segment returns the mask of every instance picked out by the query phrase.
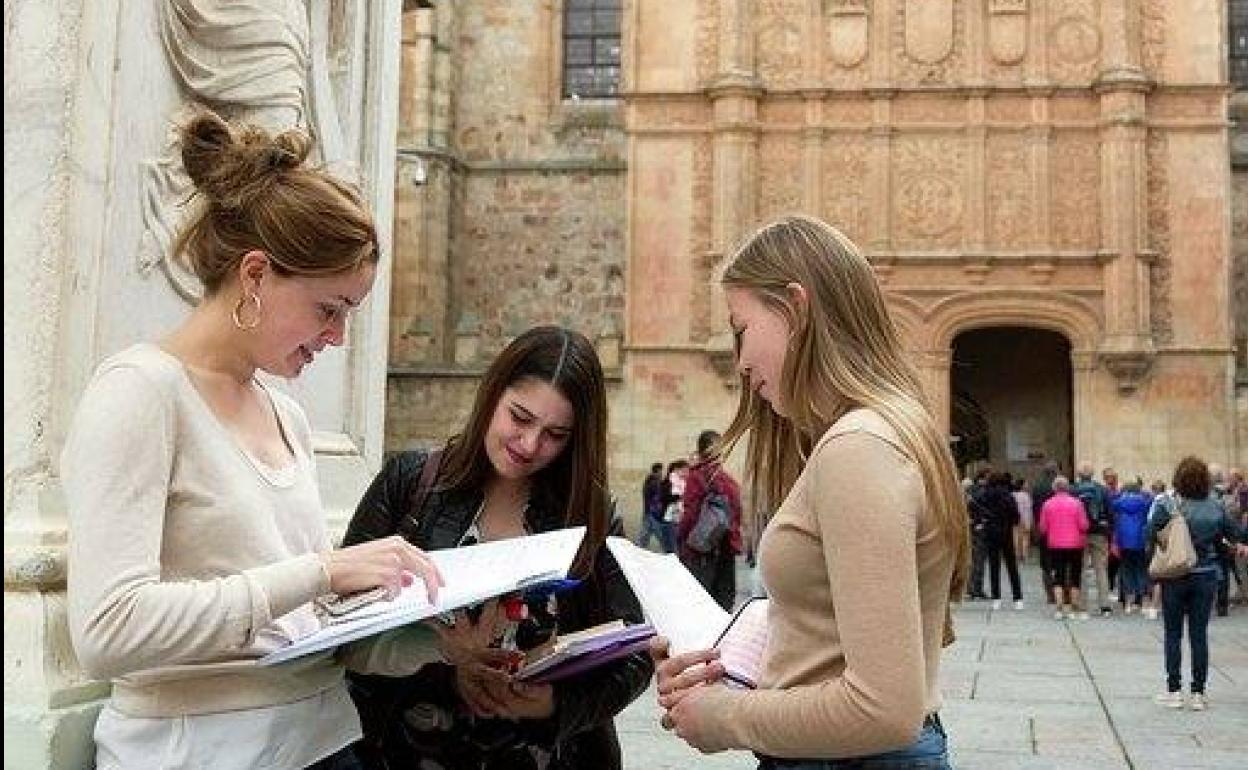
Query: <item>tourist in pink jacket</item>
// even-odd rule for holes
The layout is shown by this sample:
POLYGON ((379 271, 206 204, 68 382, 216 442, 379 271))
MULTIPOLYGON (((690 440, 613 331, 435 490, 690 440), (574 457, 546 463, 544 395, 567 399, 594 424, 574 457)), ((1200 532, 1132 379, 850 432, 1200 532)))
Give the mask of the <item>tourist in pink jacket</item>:
POLYGON ((1038 520, 1038 530, 1044 538, 1051 555, 1050 563, 1053 571, 1053 582, 1057 607, 1053 618, 1058 619, 1076 617, 1086 620, 1087 614, 1081 605, 1080 580, 1089 522, 1082 503, 1069 492, 1069 480, 1061 475, 1053 480, 1053 496, 1046 501, 1041 509, 1038 520))

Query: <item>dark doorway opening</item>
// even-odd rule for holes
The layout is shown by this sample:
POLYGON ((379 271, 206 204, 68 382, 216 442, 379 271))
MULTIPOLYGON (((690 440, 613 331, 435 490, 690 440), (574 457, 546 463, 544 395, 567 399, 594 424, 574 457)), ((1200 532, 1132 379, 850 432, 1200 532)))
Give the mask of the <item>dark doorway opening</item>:
POLYGON ((954 455, 964 477, 985 465, 1033 480, 1047 461, 1055 461, 1069 474, 1073 455, 1072 371, 1069 341, 1059 333, 1026 327, 992 327, 963 332, 954 339, 951 369, 951 410, 950 421, 954 455))

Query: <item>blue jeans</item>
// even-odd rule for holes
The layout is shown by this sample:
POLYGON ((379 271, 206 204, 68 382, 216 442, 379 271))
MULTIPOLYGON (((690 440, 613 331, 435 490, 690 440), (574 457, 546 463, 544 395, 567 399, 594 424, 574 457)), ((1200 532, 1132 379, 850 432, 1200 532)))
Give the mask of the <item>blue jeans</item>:
POLYGON ((1146 552, 1142 549, 1122 549, 1119 576, 1120 599, 1124 605, 1130 603, 1141 604, 1143 598, 1147 592, 1147 561, 1146 552))
POLYGON ((867 757, 827 760, 778 759, 761 757, 758 770, 951 770, 947 752, 947 736, 938 716, 932 715, 925 719, 922 730, 914 744, 905 748, 867 757))
POLYGON ((329 756, 322 759, 310 766, 305 770, 364 770, 364 766, 359 761, 350 746, 348 746, 329 756))
POLYGON ((659 541, 665 553, 671 553, 675 551, 675 535, 673 525, 659 518, 643 513, 640 532, 637 539, 637 545, 642 548, 647 548, 652 537, 657 535, 659 541))
POLYGON ((1161 581, 1162 605, 1164 624, 1164 653, 1168 691, 1173 692, 1181 691, 1181 674, 1183 622, 1186 616, 1192 657, 1191 672, 1191 692, 1203 694, 1207 678, 1209 657, 1207 631, 1218 580, 1216 571, 1191 573, 1179 579, 1161 581))

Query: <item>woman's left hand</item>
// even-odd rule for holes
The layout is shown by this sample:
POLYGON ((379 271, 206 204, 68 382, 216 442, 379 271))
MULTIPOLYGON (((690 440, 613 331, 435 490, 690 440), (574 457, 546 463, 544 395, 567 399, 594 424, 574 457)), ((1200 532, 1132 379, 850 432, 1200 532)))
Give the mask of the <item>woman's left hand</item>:
POLYGON ((665 729, 672 731, 690 746, 704 753, 711 753, 724 750, 729 747, 712 742, 708 729, 707 717, 709 703, 716 697, 727 692, 727 688, 722 685, 703 685, 686 690, 675 705, 669 709, 659 721, 665 729))
POLYGON ((683 699, 696 686, 720 681, 724 673, 723 665, 719 661, 719 651, 714 649, 697 651, 671 656, 667 638, 657 637, 651 642, 650 653, 656 664, 656 675, 659 705, 669 710, 683 699))

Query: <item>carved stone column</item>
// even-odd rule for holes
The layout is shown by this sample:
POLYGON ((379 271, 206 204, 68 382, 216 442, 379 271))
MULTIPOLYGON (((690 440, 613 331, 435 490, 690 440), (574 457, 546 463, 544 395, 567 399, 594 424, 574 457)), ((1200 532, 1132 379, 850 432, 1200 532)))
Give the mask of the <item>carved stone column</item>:
POLYGON ((868 232, 866 249, 874 255, 891 252, 891 194, 891 148, 893 132, 892 126, 891 93, 885 90, 872 92, 872 123, 869 134, 869 156, 867 176, 868 180, 866 194, 873 213, 867 220, 868 232))
POLYGON ((951 348, 940 350, 919 351, 917 368, 934 419, 940 432, 948 437, 950 429, 951 382, 950 377, 953 352, 951 348))
POLYGON ((963 256, 965 265, 977 267, 986 260, 986 248, 987 213, 986 206, 987 178, 985 171, 987 147, 987 130, 985 120, 985 92, 975 90, 968 98, 966 108, 966 148, 967 167, 965 171, 966 205, 963 256))
POLYGON ((805 125, 802 132, 803 176, 803 204, 807 213, 817 216, 823 211, 822 194, 822 179, 824 131, 822 127, 823 119, 823 92, 819 90, 810 90, 803 93, 805 101, 805 125))
MULTIPOLYGON (((752 6, 748 0, 727 0, 721 4, 719 56, 719 71, 707 91, 713 110, 713 155, 711 240, 713 252, 725 257, 742 234, 742 228, 754 223, 757 177, 758 103, 762 90, 754 69, 752 6)), ((718 277, 718 270, 713 270, 711 280, 711 333, 706 348, 719 369, 724 370, 735 355, 718 277)))
MULTIPOLYGON (((1071 354, 1072 382, 1072 416, 1074 443, 1072 450, 1075 464, 1099 455, 1095 453, 1098 448, 1094 443, 1100 432, 1094 413, 1096 404, 1095 381, 1097 370, 1097 351, 1082 349, 1072 349, 1071 354)), ((1062 469, 1070 473, 1072 469, 1062 469)))
POLYGON ((1151 333, 1149 266, 1151 254, 1147 249, 1146 129, 1144 124, 1146 96, 1152 85, 1140 65, 1138 5, 1127 0, 1101 0, 1103 34, 1102 69, 1093 87, 1100 97, 1102 190, 1101 195, 1105 332, 1100 357, 1117 379, 1120 391, 1132 392, 1150 367, 1155 352, 1151 333))

